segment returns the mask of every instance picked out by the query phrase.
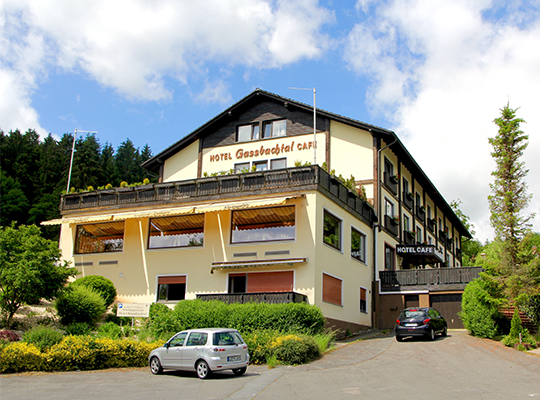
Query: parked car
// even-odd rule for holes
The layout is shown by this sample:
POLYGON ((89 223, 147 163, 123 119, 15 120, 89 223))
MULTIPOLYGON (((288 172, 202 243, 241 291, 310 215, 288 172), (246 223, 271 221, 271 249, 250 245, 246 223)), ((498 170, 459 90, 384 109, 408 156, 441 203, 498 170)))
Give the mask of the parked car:
POLYGON ((238 330, 223 328, 207 328, 182 331, 176 334, 162 346, 152 351, 149 356, 149 364, 152 374, 159 374, 165 369, 169 369, 189 371, 196 371, 199 378, 206 379, 211 373, 219 371, 230 370, 237 376, 243 375, 246 371, 249 363, 249 357, 248 348, 238 330))
POLYGON ((443 316, 436 309, 429 307, 419 307, 415 308, 409 308, 402 310, 396 322, 395 329, 396 341, 402 341, 404 337, 411 336, 420 336, 434 340, 437 334, 441 334, 443 336, 447 336, 447 323, 443 316))

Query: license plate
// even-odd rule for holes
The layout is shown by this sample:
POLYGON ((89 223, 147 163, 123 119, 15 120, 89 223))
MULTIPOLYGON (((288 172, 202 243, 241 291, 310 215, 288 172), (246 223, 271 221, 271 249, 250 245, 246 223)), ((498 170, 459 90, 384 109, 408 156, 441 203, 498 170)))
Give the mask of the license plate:
POLYGON ((229 356, 227 357, 227 361, 230 362, 241 361, 241 356, 239 355, 235 355, 233 356, 229 356))
POLYGON ((417 324, 413 323, 406 323, 405 326, 417 326, 417 324))

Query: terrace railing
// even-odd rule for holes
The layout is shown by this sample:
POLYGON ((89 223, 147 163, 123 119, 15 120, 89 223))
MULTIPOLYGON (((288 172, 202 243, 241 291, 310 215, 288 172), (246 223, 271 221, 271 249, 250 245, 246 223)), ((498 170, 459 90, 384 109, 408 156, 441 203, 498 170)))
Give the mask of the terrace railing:
POLYGON ((464 267, 460 268, 447 268, 425 269, 400 270, 392 271, 379 271, 379 277, 382 291, 396 291, 418 289, 423 288, 428 289, 448 287, 449 288, 464 288, 466 284, 479 276, 479 273, 483 271, 482 267, 464 267))
POLYGON ((307 302, 307 296, 296 292, 261 292, 259 293, 244 293, 210 294, 197 294, 197 299, 208 301, 213 300, 218 300, 227 303, 248 303, 252 302, 273 304, 290 303, 298 303, 307 302))

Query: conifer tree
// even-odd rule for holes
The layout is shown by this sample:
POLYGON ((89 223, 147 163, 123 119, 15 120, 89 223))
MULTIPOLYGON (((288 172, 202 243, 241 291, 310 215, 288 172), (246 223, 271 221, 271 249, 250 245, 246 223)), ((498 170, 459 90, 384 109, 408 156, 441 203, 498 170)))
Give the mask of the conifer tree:
POLYGON ((520 266, 519 253, 520 244, 523 238, 530 230, 531 226, 529 222, 533 216, 523 214, 532 196, 527 193, 527 186, 525 179, 528 172, 524 163, 520 159, 528 145, 528 136, 520 128, 520 124, 526 122, 522 119, 516 117, 516 109, 511 109, 508 103, 501 111, 501 116, 493 121, 499 128, 497 135, 489 141, 493 148, 492 156, 496 163, 496 168, 492 173, 495 179, 490 186, 492 194, 488 197, 491 215, 491 224, 495 230, 496 240, 501 240, 503 247, 500 273, 507 276, 516 273, 520 266))

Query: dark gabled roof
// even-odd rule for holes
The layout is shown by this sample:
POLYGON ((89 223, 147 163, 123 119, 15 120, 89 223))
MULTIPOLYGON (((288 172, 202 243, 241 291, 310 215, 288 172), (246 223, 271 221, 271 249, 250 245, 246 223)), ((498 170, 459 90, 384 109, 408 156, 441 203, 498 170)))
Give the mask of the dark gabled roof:
MULTIPOLYGON (((186 136, 142 164, 145 169, 157 173, 165 160, 183 149, 195 141, 212 133, 216 128, 229 120, 231 116, 239 115, 246 110, 251 108, 256 104, 264 100, 268 100, 286 104, 290 108, 297 108, 313 114, 313 106, 299 102, 258 88, 186 136)), ((413 158, 394 132, 374 125, 369 124, 320 109, 316 109, 317 114, 348 125, 368 131, 373 135, 384 140, 396 154, 401 163, 410 171, 414 179, 420 183, 425 191, 435 202, 438 207, 448 216, 452 223, 460 232, 464 236, 472 238, 468 231, 436 188, 413 158)))

